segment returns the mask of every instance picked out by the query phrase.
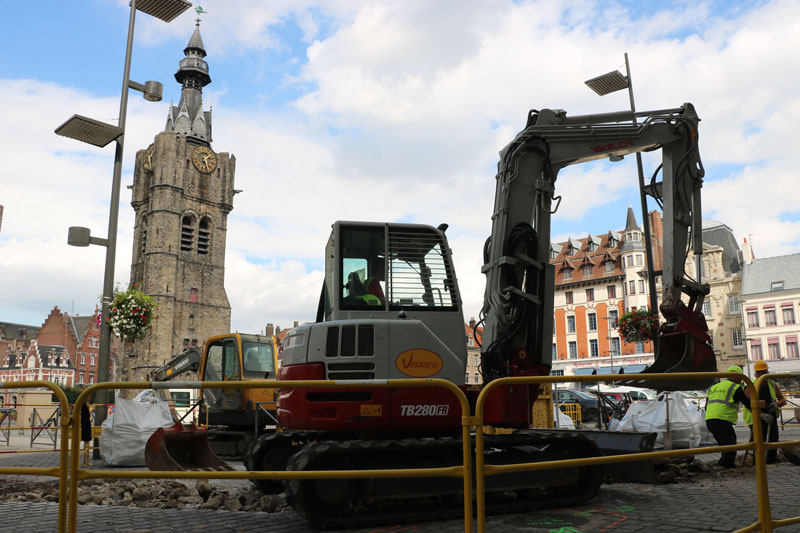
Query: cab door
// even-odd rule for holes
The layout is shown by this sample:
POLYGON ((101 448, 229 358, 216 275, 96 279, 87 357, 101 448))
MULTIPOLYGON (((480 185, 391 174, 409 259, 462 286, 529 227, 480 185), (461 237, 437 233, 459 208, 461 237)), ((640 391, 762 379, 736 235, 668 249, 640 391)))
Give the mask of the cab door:
MULTIPOLYGON (((207 354, 204 369, 203 381, 242 381, 242 372, 239 357, 239 349, 236 337, 230 337, 210 341, 207 347, 207 354)), ((204 400, 209 407, 223 409, 240 409, 242 405, 242 393, 240 389, 203 389, 204 400)))

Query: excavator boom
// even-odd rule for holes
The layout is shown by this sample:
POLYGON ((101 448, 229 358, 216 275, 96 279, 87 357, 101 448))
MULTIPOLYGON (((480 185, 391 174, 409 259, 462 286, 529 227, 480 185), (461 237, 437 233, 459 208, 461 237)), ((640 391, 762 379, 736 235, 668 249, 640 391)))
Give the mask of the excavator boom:
MULTIPOLYGON (((698 264, 702 248, 700 189, 704 172, 698 150, 698 118, 692 105, 687 103, 679 108, 645 112, 623 112, 569 117, 565 111, 545 109, 529 114, 527 126, 502 152, 498 168, 492 232, 486 247, 483 271, 487 276, 482 318, 484 322, 482 366, 484 382, 504 376, 544 374, 551 364, 552 321, 555 271, 549 263, 551 217, 561 199, 554 194, 558 172, 566 166, 604 158, 618 160, 631 153, 662 149, 662 181, 652 183, 648 191, 664 208, 663 300, 661 311, 666 321, 660 332, 655 362, 645 373, 662 372, 715 371, 716 365, 704 318, 700 311, 709 287, 701 282, 699 268, 694 279, 683 270, 690 240, 698 264), (688 306, 681 299, 681 294, 689 295, 688 306), (634 125, 634 117, 645 119, 634 125)), ((697 389, 709 384, 694 380, 647 382, 646 386, 663 390, 697 389)))

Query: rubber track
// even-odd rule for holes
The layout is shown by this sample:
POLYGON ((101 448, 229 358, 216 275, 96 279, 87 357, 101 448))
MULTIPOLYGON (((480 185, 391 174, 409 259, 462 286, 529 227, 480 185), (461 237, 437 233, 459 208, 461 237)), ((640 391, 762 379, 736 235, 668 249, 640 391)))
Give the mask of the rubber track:
MULTIPOLYGON (((318 440, 341 440, 352 438, 350 434, 344 435, 333 432, 274 432, 263 434, 254 442, 246 452, 243 459, 243 463, 247 471, 262 471, 265 458, 269 452, 284 447, 288 448, 295 447, 299 450, 303 446, 318 440)), ((276 494, 284 492, 284 480, 275 481, 262 479, 260 480, 250 480, 258 489, 267 494, 276 494)))
MULTIPOLYGON (((463 497, 461 491, 437 496, 416 497, 412 494, 405 494, 388 501, 369 501, 364 491, 365 480, 353 480, 345 486, 348 500, 327 505, 316 498, 312 480, 290 480, 285 483, 287 501, 304 518, 321 527, 342 529, 380 524, 415 522, 459 517, 463 515, 463 497)), ((348 469, 342 462, 349 462, 352 469, 383 468, 415 468, 461 464, 461 440, 454 438, 396 440, 362 440, 317 442, 304 446, 289 459, 287 470, 294 471, 336 469, 348 469), (429 458, 426 465, 418 463, 421 456, 429 458)), ((579 480, 575 486, 548 488, 536 487, 536 472, 531 473, 531 489, 508 491, 499 488, 487 493, 487 513, 507 513, 580 504, 594 497, 602 481, 603 467, 582 467, 579 480)), ((529 433, 486 437, 485 449, 494 451, 514 449, 517 453, 527 447, 532 449, 530 461, 536 461, 536 456, 555 454, 559 458, 599 456, 596 446, 578 433, 541 434, 529 433)), ((420 487, 425 487, 425 478, 417 478, 420 487)))

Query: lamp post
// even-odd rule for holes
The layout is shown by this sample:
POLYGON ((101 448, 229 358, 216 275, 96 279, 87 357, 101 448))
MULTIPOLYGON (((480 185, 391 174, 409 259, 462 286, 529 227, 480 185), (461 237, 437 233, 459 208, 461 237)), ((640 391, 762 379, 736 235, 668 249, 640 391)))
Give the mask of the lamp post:
MULTIPOLYGON (((116 144, 109 217, 108 231, 106 239, 92 237, 88 228, 69 227, 68 244, 75 246, 101 245, 106 247, 106 253, 102 301, 102 312, 97 379, 98 383, 108 381, 110 353, 111 333, 108 321, 110 304, 113 298, 113 292, 120 189, 128 97, 129 88, 142 92, 146 101, 161 101, 162 84, 151 80, 142 85, 129 79, 136 9, 166 22, 170 22, 192 5, 186 0, 131 0, 123 78, 118 122, 116 126, 75 114, 55 130, 56 134, 71 138, 97 146, 102 147, 115 140, 116 144)), ((99 426, 106 417, 106 409, 102 408, 97 411, 95 424, 99 426)), ((98 394, 98 403, 107 404, 107 390, 100 390, 98 394)))
MULTIPOLYGON (((647 267, 650 309, 658 312, 657 299, 651 242, 651 236, 648 215, 641 153, 637 151, 636 156, 640 197, 646 246, 647 267)), ((591 79, 584 82, 596 93, 601 96, 627 88, 628 90, 631 111, 635 113, 635 104, 628 58, 628 54, 624 53, 626 72, 626 76, 616 70, 591 79)), ((632 123, 637 125, 637 120, 634 114, 632 123)))

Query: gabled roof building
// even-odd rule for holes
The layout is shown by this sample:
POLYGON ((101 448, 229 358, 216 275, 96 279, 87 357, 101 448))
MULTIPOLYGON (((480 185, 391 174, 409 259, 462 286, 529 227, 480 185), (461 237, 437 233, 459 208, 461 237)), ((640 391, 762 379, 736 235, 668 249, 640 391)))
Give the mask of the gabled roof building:
POLYGON ((798 313, 800 313, 800 253, 760 259, 754 259, 750 245, 746 242, 743 248, 742 310, 745 327, 745 338, 748 356, 747 362, 750 369, 755 361, 763 360, 768 363, 770 372, 800 372, 800 351, 798 345, 800 330, 798 323, 798 313))

